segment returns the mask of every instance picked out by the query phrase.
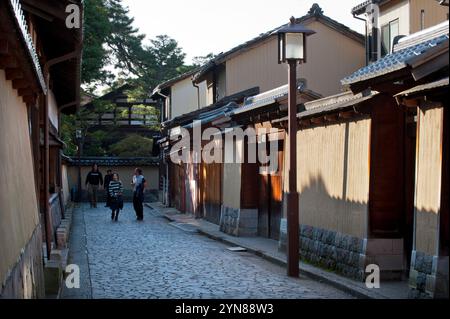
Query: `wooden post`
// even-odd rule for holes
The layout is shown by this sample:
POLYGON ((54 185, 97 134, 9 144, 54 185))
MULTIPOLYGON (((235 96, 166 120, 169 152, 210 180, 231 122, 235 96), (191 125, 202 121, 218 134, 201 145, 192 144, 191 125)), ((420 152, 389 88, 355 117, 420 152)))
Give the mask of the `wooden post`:
MULTIPOLYGON (((49 186, 50 182, 49 175, 49 115, 49 94, 45 94, 44 117, 44 163, 43 167, 44 181, 44 203, 45 211, 44 215, 45 219, 46 239, 47 258, 50 259, 52 239, 53 237, 53 229, 51 215, 49 199, 49 186)), ((46 76, 46 83, 48 88, 49 80, 49 73, 47 69, 46 76)))

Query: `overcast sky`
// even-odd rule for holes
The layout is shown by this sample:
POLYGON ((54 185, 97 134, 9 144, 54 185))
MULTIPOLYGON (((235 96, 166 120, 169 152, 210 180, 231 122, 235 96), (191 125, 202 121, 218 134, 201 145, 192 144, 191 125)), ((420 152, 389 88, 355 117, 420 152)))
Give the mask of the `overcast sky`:
POLYGON ((146 43, 157 35, 166 34, 176 40, 187 55, 185 63, 190 63, 194 56, 203 56, 211 52, 215 54, 226 51, 258 35, 288 22, 290 16, 299 17, 306 14, 313 3, 318 3, 326 15, 346 25, 357 32, 364 33, 364 22, 353 18, 350 12, 352 8, 364 0, 166 0, 162 1, 142 0, 123 0, 123 3, 129 7, 130 13, 135 19, 135 27, 139 28, 140 32, 146 35, 146 43))

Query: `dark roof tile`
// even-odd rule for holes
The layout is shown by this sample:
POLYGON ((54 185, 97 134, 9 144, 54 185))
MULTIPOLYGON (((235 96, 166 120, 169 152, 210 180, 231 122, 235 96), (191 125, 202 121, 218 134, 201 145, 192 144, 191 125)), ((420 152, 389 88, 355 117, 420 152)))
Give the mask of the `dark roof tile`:
POLYGON ((415 57, 425 53, 430 49, 444 42, 449 40, 448 34, 438 37, 392 53, 373 63, 358 70, 349 76, 341 80, 341 85, 348 85, 380 76, 403 68, 407 66, 409 60, 415 57))

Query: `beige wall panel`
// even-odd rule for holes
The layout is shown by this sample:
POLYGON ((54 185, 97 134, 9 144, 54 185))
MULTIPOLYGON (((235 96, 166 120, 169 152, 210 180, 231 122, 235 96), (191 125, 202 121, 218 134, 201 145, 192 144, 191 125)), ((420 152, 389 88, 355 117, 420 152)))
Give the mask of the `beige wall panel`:
POLYGON ((49 91, 49 118, 54 127, 59 130, 59 126, 58 109, 57 103, 54 95, 52 91, 50 89, 49 91))
MULTIPOLYGON (((341 92, 340 80, 365 64, 365 53, 364 44, 359 43, 326 26, 319 22, 315 21, 308 24, 308 27, 318 32, 308 38, 307 47, 307 63, 298 67, 298 78, 306 78, 308 88, 325 96, 341 92)), ((259 86, 262 92, 287 84, 288 75, 286 64, 278 64, 277 39, 274 35, 271 39, 248 51, 234 57, 226 62, 227 76, 227 96, 249 88, 259 86)))
POLYGON ((443 107, 425 110, 419 110, 418 147, 417 151, 416 182, 416 196, 415 200, 416 216, 416 249, 431 255, 436 254, 436 241, 438 229, 438 224, 441 193, 442 151, 443 107))
POLYGON ((209 95, 206 81, 204 81, 198 84, 199 88, 200 103, 200 107, 204 107, 209 105, 213 103, 209 103, 209 95))
POLYGON ((366 237, 369 184, 369 161, 370 119, 353 122, 311 128, 299 131, 297 135, 297 178, 299 197, 300 223, 332 230, 362 238, 366 237))
POLYGON ((421 10, 424 10, 424 28, 428 28, 435 25, 447 20, 447 15, 449 12, 449 7, 439 5, 438 1, 422 0, 411 0, 410 23, 411 21, 411 33, 413 33, 421 30, 421 10))
POLYGON ((227 80, 227 76, 228 76, 227 72, 223 69, 219 69, 217 76, 217 101, 218 101, 230 94, 228 90, 226 89, 228 89, 227 84, 228 86, 227 80))
POLYGON ((233 133, 229 133, 228 137, 225 138, 224 158, 223 171, 223 183, 222 187, 223 205, 230 208, 239 209, 241 201, 241 184, 242 168, 240 162, 243 161, 243 145, 242 141, 236 142, 229 142, 233 140, 228 140, 233 133), (230 149, 233 148, 233 151, 230 149))
MULTIPOLYGON (((191 112, 198 109, 198 101, 197 88, 193 86, 192 82, 190 77, 187 78, 176 83, 172 86, 171 101, 172 105, 171 115, 171 119, 177 116, 191 112)), ((200 107, 206 106, 208 101, 206 81, 204 81, 199 84, 200 98, 200 107)))
POLYGON ((29 241, 34 230, 39 222, 37 196, 35 186, 33 162, 28 122, 27 108, 22 99, 12 87, 12 81, 6 81, 4 70, 0 70, 0 174, 1 183, 0 188, 0 281, 3 282, 9 269, 16 263, 21 251, 29 241))
POLYGON ((241 164, 235 163, 231 163, 225 164, 223 166, 224 173, 223 171, 223 205, 230 208, 239 209, 240 207, 241 180, 241 164))
POLYGON ((68 170, 68 166, 66 165, 62 165, 62 184, 64 199, 63 198, 65 206, 68 203, 70 199, 70 187, 68 170))
POLYGON ((386 24, 399 18, 399 35, 410 35, 410 8, 409 1, 405 0, 402 1, 394 1, 380 8, 380 15, 379 22, 380 28, 386 24))

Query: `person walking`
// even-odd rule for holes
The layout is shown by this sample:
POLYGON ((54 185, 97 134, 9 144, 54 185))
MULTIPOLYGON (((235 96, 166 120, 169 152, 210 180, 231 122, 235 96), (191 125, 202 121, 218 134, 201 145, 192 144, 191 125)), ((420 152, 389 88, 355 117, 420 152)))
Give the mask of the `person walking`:
POLYGON ((104 182, 104 187, 106 195, 106 203, 105 207, 109 207, 111 202, 111 198, 109 192, 109 185, 113 178, 113 174, 111 169, 109 169, 108 171, 107 169, 107 174, 105 175, 104 182))
POLYGON ((85 185, 88 187, 88 191, 90 202, 90 207, 92 208, 96 208, 97 206, 97 194, 100 186, 103 185, 103 178, 101 173, 98 168, 98 166, 95 162, 92 166, 92 170, 87 174, 85 185))
POLYGON ((114 173, 111 181, 108 188, 110 199, 110 203, 109 207, 110 207, 112 212, 111 216, 111 220, 116 221, 117 223, 120 210, 123 209, 123 185, 119 178, 119 175, 116 173, 114 173))
POLYGON ((142 173, 142 169, 136 167, 132 181, 133 191, 133 206, 136 213, 136 216, 138 221, 142 221, 143 219, 143 209, 144 195, 144 191, 146 186, 146 182, 145 178, 142 173))

